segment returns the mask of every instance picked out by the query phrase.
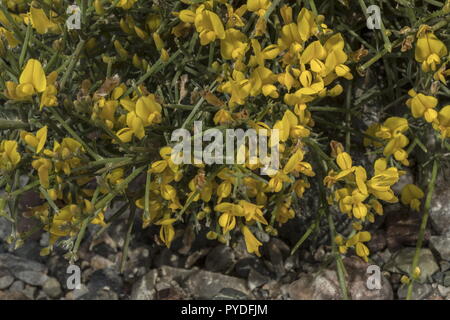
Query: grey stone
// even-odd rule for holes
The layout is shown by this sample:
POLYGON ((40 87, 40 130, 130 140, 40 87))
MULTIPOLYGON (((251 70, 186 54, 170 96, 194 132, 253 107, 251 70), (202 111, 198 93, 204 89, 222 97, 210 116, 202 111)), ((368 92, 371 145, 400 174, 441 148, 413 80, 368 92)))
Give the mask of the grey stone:
POLYGON ((432 236, 429 241, 430 243, 430 247, 438 253, 440 257, 444 260, 450 261, 450 234, 445 234, 447 235, 437 236, 432 236))
POLYGON ((210 271, 215 272, 225 272, 232 268, 235 262, 235 256, 233 250, 229 247, 225 245, 217 245, 214 249, 210 251, 206 258, 205 264, 205 268, 210 271))
POLYGON ((156 293, 155 287, 158 276, 158 270, 154 269, 151 270, 145 275, 135 282, 132 288, 131 295, 131 300, 154 300, 156 293))
POLYGON ((335 270, 326 270, 316 275, 301 273, 299 279, 293 282, 286 287, 285 290, 289 298, 295 300, 337 300, 341 298, 339 286, 335 270))
POLYGON ((25 285, 23 292, 30 300, 34 300, 37 289, 36 287, 28 285, 25 285))
POLYGON ((30 270, 42 273, 47 273, 47 269, 46 266, 40 263, 22 258, 9 253, 0 254, 0 266, 4 266, 14 273, 14 270, 30 270))
POLYGON ((270 277, 262 275, 257 271, 253 269, 252 269, 249 274, 248 281, 248 286, 251 291, 267 283, 271 280, 270 277))
POLYGON ((79 300, 118 300, 119 298, 118 294, 115 292, 107 288, 103 288, 94 292, 89 292, 86 294, 80 297, 79 300))
POLYGON ((85 295, 89 292, 89 290, 86 285, 82 284, 81 284, 79 289, 75 289, 71 291, 68 292, 65 297, 68 300, 76 300, 85 295))
POLYGON ((185 288, 190 291, 194 298, 203 298, 210 299, 219 293, 225 288, 230 288, 242 292, 247 295, 251 294, 250 293, 244 280, 237 278, 207 271, 201 270, 194 273, 189 277, 184 285, 185 288))
POLYGON ((18 280, 15 280, 11 286, 10 285, 9 291, 14 292, 23 292, 24 288, 25 290, 25 285, 22 281, 18 280))
MULTIPOLYGON (((413 285, 412 294, 411 299, 416 300, 422 300, 428 297, 433 291, 433 287, 429 284, 422 284, 418 282, 414 282, 413 285)), ((404 284, 402 284, 398 290, 398 295, 399 299, 405 299, 407 296, 408 285, 404 284)))
MULTIPOLYGON (((325 269, 315 274, 311 274, 301 273, 299 279, 288 285, 283 287, 282 291, 284 291, 290 299, 299 300, 335 300, 342 299, 341 290, 339 284, 337 273, 335 269, 325 269)), ((350 298, 357 300, 388 300, 393 299, 393 293, 391 285, 385 277, 381 274, 381 289, 370 290, 367 286, 367 280, 369 275, 366 273, 368 264, 356 257, 353 257, 344 259, 344 263, 348 276, 346 280, 350 298)))
POLYGON ((234 268, 236 273, 239 277, 246 278, 247 278, 251 270, 253 269, 264 275, 269 275, 270 273, 267 269, 264 264, 261 260, 263 260, 255 257, 249 257, 240 260, 237 262, 234 268))
POLYGON ((446 170, 443 174, 439 176, 436 185, 435 191, 433 194, 433 200, 431 204, 430 213, 430 218, 433 228, 440 234, 450 233, 450 201, 449 203, 450 195, 450 184, 448 180, 450 177, 450 170, 446 170))
POLYGON ((95 270, 99 270, 109 268, 114 266, 114 263, 111 261, 99 255, 95 255, 91 258, 90 263, 91 267, 95 270))
POLYGON ((446 287, 441 285, 438 285, 437 288, 441 296, 445 297, 450 294, 450 287, 446 287))
POLYGON ((5 291, 7 292, 0 291, 0 300, 30 300, 24 293, 15 291, 14 292, 10 291, 5 291))
POLYGON ((190 275, 191 275, 197 271, 197 269, 196 268, 188 270, 189 269, 176 268, 168 266, 162 266, 162 267, 158 269, 159 275, 162 277, 170 278, 180 283, 184 283, 190 275))
POLYGON ((47 279, 47 269, 44 265, 34 261, 29 260, 7 253, 5 254, 0 254, 0 267, 3 267, 9 270, 16 278, 21 280, 28 284, 35 286, 42 286, 47 279))
MULTIPOLYGON (((394 254, 391 259, 388 263, 386 267, 387 271, 392 271, 394 272, 399 271, 408 275, 410 274, 410 270, 412 261, 415 253, 415 248, 404 248, 394 254)), ((439 271, 439 267, 430 249, 425 248, 421 249, 418 266, 421 271, 419 279, 419 282, 423 282, 433 275, 435 272, 439 271)))
POLYGON ((11 234, 11 229, 12 225, 10 221, 9 221, 4 218, 0 217, 0 241, 6 241, 7 237, 11 234))
POLYGON ((42 286, 48 278, 48 276, 42 273, 30 270, 25 270, 21 271, 18 271, 14 273, 15 277, 19 279, 28 284, 35 286, 42 286))
POLYGON ((6 269, 4 268, 0 268, 0 290, 6 289, 7 288, 14 282, 14 278, 10 272, 6 269))
POLYGON ((443 285, 447 287, 450 287, 450 273, 448 270, 445 274, 443 281, 443 285))
POLYGON ((43 285, 43 290, 45 294, 49 297, 54 299, 58 298, 62 295, 62 291, 61 286, 57 279, 53 278, 54 277, 49 277, 45 283, 43 285))
POLYGON ((228 288, 223 288, 218 294, 213 297, 213 300, 247 300, 248 298, 248 296, 244 293, 240 291, 234 289, 228 288))

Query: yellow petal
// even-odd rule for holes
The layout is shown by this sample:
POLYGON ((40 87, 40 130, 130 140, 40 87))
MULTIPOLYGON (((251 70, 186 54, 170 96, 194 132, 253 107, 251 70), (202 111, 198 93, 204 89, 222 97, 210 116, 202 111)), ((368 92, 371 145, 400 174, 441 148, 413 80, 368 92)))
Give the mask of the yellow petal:
POLYGON ((38 60, 33 59, 29 59, 19 79, 20 84, 32 84, 37 92, 44 92, 47 86, 47 82, 44 71, 41 64, 38 60))

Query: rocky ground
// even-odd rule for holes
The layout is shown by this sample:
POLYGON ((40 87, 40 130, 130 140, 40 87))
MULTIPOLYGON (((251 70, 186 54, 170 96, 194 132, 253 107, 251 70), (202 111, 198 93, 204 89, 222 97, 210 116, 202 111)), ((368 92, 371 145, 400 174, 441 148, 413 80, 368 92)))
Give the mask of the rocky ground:
MULTIPOLYGON (((281 233, 280 239, 268 239, 263 248, 261 258, 248 254, 242 239, 230 246, 207 240, 201 235, 195 239, 193 230, 188 228, 180 232, 171 249, 161 246, 157 240, 158 229, 137 230, 131 244, 125 270, 122 274, 118 272, 121 257, 126 225, 125 221, 119 221, 100 237, 94 240, 88 238, 80 247, 78 264, 82 269, 81 290, 67 290, 68 263, 63 256, 65 251, 58 250, 48 257, 39 257, 39 251, 48 241, 46 233, 37 233, 19 249, 14 251, 5 242, 11 227, 3 218, 0 223, 0 299, 191 299, 341 299, 334 263, 328 244, 313 236, 294 255, 290 255, 290 249, 299 236, 295 223, 281 233)), ((411 212, 398 204, 386 207, 386 213, 372 229, 373 239, 370 243, 372 264, 378 265, 382 271, 382 285, 380 290, 369 290, 366 285, 368 264, 350 254, 343 260, 347 271, 348 288, 352 299, 401 299, 406 297, 406 287, 400 283, 401 276, 408 273, 412 258, 421 218, 420 214, 411 212)), ((422 272, 420 282, 416 282, 413 292, 413 299, 450 300, 450 187, 446 175, 442 175, 438 183, 419 265, 422 272)), ((32 220, 24 219, 21 227, 27 230, 32 227, 32 220)), ((94 230, 89 230, 90 238, 94 230)))

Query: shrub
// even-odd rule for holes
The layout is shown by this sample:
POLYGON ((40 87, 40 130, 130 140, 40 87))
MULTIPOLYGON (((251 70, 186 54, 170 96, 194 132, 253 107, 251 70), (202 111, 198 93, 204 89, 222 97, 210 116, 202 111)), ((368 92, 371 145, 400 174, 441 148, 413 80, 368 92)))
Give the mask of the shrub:
MULTIPOLYGON (((28 1, 4 1, 0 7, 1 119, 0 169, 2 173, 0 184, 4 191, 1 202, 1 216, 16 223, 19 215, 38 220, 42 229, 50 234, 50 244, 40 252, 45 256, 56 246, 64 246, 71 261, 77 260, 77 250, 89 224, 99 225, 102 230, 129 209, 129 231, 138 215, 144 228, 153 225, 160 227, 160 239, 169 248, 175 237, 177 226, 190 223, 197 230, 207 230, 208 239, 229 243, 242 234, 249 252, 260 255, 261 233, 276 237, 281 226, 304 214, 299 209, 306 195, 315 199, 307 225, 298 232, 299 241, 293 248, 294 252, 317 229, 328 229, 341 280, 343 276, 341 255, 351 250, 368 262, 370 253, 366 243, 372 238, 366 227, 382 214, 384 205, 397 202, 428 215, 435 181, 440 168, 448 161, 450 122, 449 90, 446 85, 449 40, 450 2, 424 1, 417 7, 413 1, 382 2, 380 30, 369 30, 366 21, 374 18, 366 8, 373 1, 292 1, 268 0, 202 1, 80 0, 77 8, 67 11, 69 2, 60 0, 28 1), (201 159, 225 149, 217 138, 231 129, 254 130, 258 135, 260 146, 252 152, 251 143, 239 145, 226 155, 234 159, 215 157, 209 164, 201 159), (419 174, 420 184, 406 184, 398 195, 392 190, 408 167, 419 174), (38 193, 42 201, 24 210, 18 204, 31 191, 38 193), (172 135, 177 132, 204 151, 181 149, 172 135), (337 234, 335 222, 343 214, 353 227, 344 234, 337 234), (115 214, 105 217, 105 211, 117 202, 124 204, 115 214), (279 167, 263 170, 278 155, 279 167), (262 155, 262 141, 266 141, 270 153, 262 155), (206 144, 208 131, 216 144, 206 144), (200 122, 203 131, 195 130, 200 122)), ((20 232, 15 226, 9 240, 18 248, 32 231, 20 232)), ((418 243, 420 248, 425 229, 422 225, 418 243)))

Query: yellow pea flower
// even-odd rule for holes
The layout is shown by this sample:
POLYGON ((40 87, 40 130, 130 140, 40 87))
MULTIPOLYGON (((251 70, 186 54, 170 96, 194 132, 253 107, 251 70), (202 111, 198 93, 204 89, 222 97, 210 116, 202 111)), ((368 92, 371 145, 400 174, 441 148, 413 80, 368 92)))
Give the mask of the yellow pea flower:
POLYGON ((271 1, 267 0, 247 0, 247 7, 248 11, 254 12, 259 16, 264 16, 267 10, 271 5, 272 4, 271 1))
POLYGON ((347 247, 351 247, 355 246, 355 250, 357 255, 364 259, 367 263, 369 254, 370 253, 368 247, 363 243, 371 240, 371 236, 369 232, 365 231, 360 231, 353 236, 348 240, 347 241, 346 245, 347 247))
POLYGON ((37 170, 41 186, 45 188, 49 188, 49 171, 53 168, 52 161, 48 159, 44 158, 39 158, 36 160, 32 161, 32 167, 37 170))
POLYGON ((35 149, 36 154, 40 153, 40 152, 43 148, 45 145, 47 137, 47 126, 44 126, 44 127, 40 129, 36 132, 36 136, 31 133, 24 131, 22 131, 20 135, 22 140, 28 145, 33 148, 35 149))
POLYGON ((267 220, 264 218, 263 213, 261 210, 264 206, 260 205, 256 205, 247 201, 243 200, 239 200, 239 204, 243 209, 246 221, 248 222, 253 221, 257 221, 264 224, 268 224, 267 220))
POLYGON ((438 116, 434 123, 433 122, 433 127, 437 130, 439 130, 442 138, 443 139, 450 137, 450 105, 447 105, 439 111, 438 116))
POLYGON ((277 45, 270 45, 263 49, 262 49, 261 45, 257 39, 251 39, 251 43, 254 53, 254 55, 250 57, 249 66, 254 66, 258 65, 260 66, 264 66, 265 60, 270 60, 275 59, 280 52, 280 51, 277 45))
POLYGON ((314 41, 306 47, 301 56, 300 61, 303 64, 307 64, 311 62, 311 61, 315 59, 317 63, 323 60, 327 57, 327 52, 326 50, 319 41, 314 41))
POLYGON ((216 125, 220 124, 221 125, 232 123, 234 120, 231 113, 228 110, 222 109, 215 114, 213 120, 216 125))
POLYGON ((225 39, 225 31, 222 22, 217 14, 209 10, 205 10, 205 5, 201 5, 196 9, 195 13, 189 10, 183 10, 180 12, 179 17, 183 22, 190 23, 194 23, 197 31, 200 35, 200 42, 202 46, 207 45, 217 39, 225 39))
POLYGON ((439 68, 433 76, 434 80, 439 81, 440 81, 445 85, 447 84, 446 77, 449 76, 450 76, 450 69, 446 69, 446 63, 439 68))
POLYGON ((437 38, 431 30, 430 32, 430 26, 422 25, 419 29, 417 36, 417 42, 415 52, 415 58, 417 62, 422 63, 422 70, 425 72, 436 71, 437 67, 441 62, 441 58, 447 55, 448 51, 444 43, 437 38))
POLYGON ((3 140, 0 144, 0 169, 8 171, 12 170, 20 161, 21 157, 17 150, 18 145, 16 141, 12 140, 3 140))
POLYGON ((125 10, 127 10, 131 9, 136 2, 138 0, 119 0, 119 1, 116 5, 116 6, 121 8, 125 10))
POLYGON ((432 122, 437 117, 438 113, 434 108, 438 105, 438 99, 432 96, 427 96, 421 93, 417 93, 412 89, 407 93, 412 97, 406 101, 407 106, 411 108, 412 114, 415 118, 424 117, 427 122, 432 122))
POLYGON ((246 13, 247 9, 247 5, 243 5, 235 10, 231 4, 225 3, 225 4, 227 8, 228 22, 227 20, 226 27, 229 28, 240 27, 244 27, 245 25, 244 20, 243 22, 242 16, 246 13))
POLYGON ((345 254, 346 253, 348 249, 345 243, 345 241, 342 235, 338 234, 335 238, 335 242, 338 246, 339 251, 341 254, 345 254))
POLYGON ((53 32, 57 32, 58 30, 58 24, 55 23, 50 20, 46 15, 43 9, 37 8, 31 6, 29 15, 32 25, 36 30, 38 34, 44 34, 50 31, 53 32))
POLYGON ((19 84, 15 89, 15 94, 17 97, 24 98, 29 97, 37 93, 44 92, 47 87, 47 80, 43 69, 41 63, 37 60, 33 59, 29 59, 25 67, 20 76, 19 80, 19 84))
POLYGON ((155 222, 156 225, 160 225, 161 226, 160 231, 160 239, 165 243, 168 248, 170 248, 172 242, 175 236, 175 230, 173 226, 173 223, 177 220, 173 218, 167 218, 167 217, 155 222))
POLYGON ((222 228, 224 234, 234 229, 236 225, 236 216, 244 216, 245 214, 244 209, 240 205, 234 204, 228 202, 224 202, 215 206, 214 209, 216 211, 222 213, 219 219, 219 224, 222 228))
POLYGON ((252 84, 245 76, 242 72, 237 70, 233 70, 232 77, 222 84, 218 89, 223 92, 232 95, 228 103, 231 109, 236 105, 243 105, 246 99, 250 94, 252 88, 252 84))
POLYGON ((241 231, 244 236, 244 238, 246 245, 247 251, 250 253, 254 253, 258 256, 262 256, 261 255, 259 251, 259 247, 263 245, 262 244, 252 233, 248 227, 244 225, 244 226, 241 227, 241 231))
POLYGON ((237 60, 243 58, 248 48, 247 39, 246 35, 240 31, 234 28, 230 28, 225 31, 225 37, 220 42, 221 55, 224 59, 228 60, 232 59, 237 60))
POLYGON ((413 184, 408 184, 406 185, 405 185, 401 192, 401 201, 404 205, 408 205, 410 206, 412 210, 419 211, 420 209, 420 203, 421 205, 420 199, 424 198, 424 192, 417 186, 413 184))
POLYGON ((80 209, 76 205, 72 204, 64 207, 59 210, 55 215, 48 230, 50 234, 50 244, 53 245, 59 237, 69 236, 74 230, 74 226, 73 224, 75 215, 79 213, 80 209))
POLYGON ((306 8, 302 8, 297 18, 298 29, 299 31, 300 36, 303 41, 306 41, 313 35, 318 32, 318 27, 315 21, 315 17, 313 13, 307 9, 306 8))
POLYGON ((137 100, 136 105, 136 114, 143 122, 145 126, 150 125, 154 123, 160 123, 161 119, 161 115, 162 109, 161 105, 156 101, 155 95, 151 94, 150 95, 141 97, 137 100))

